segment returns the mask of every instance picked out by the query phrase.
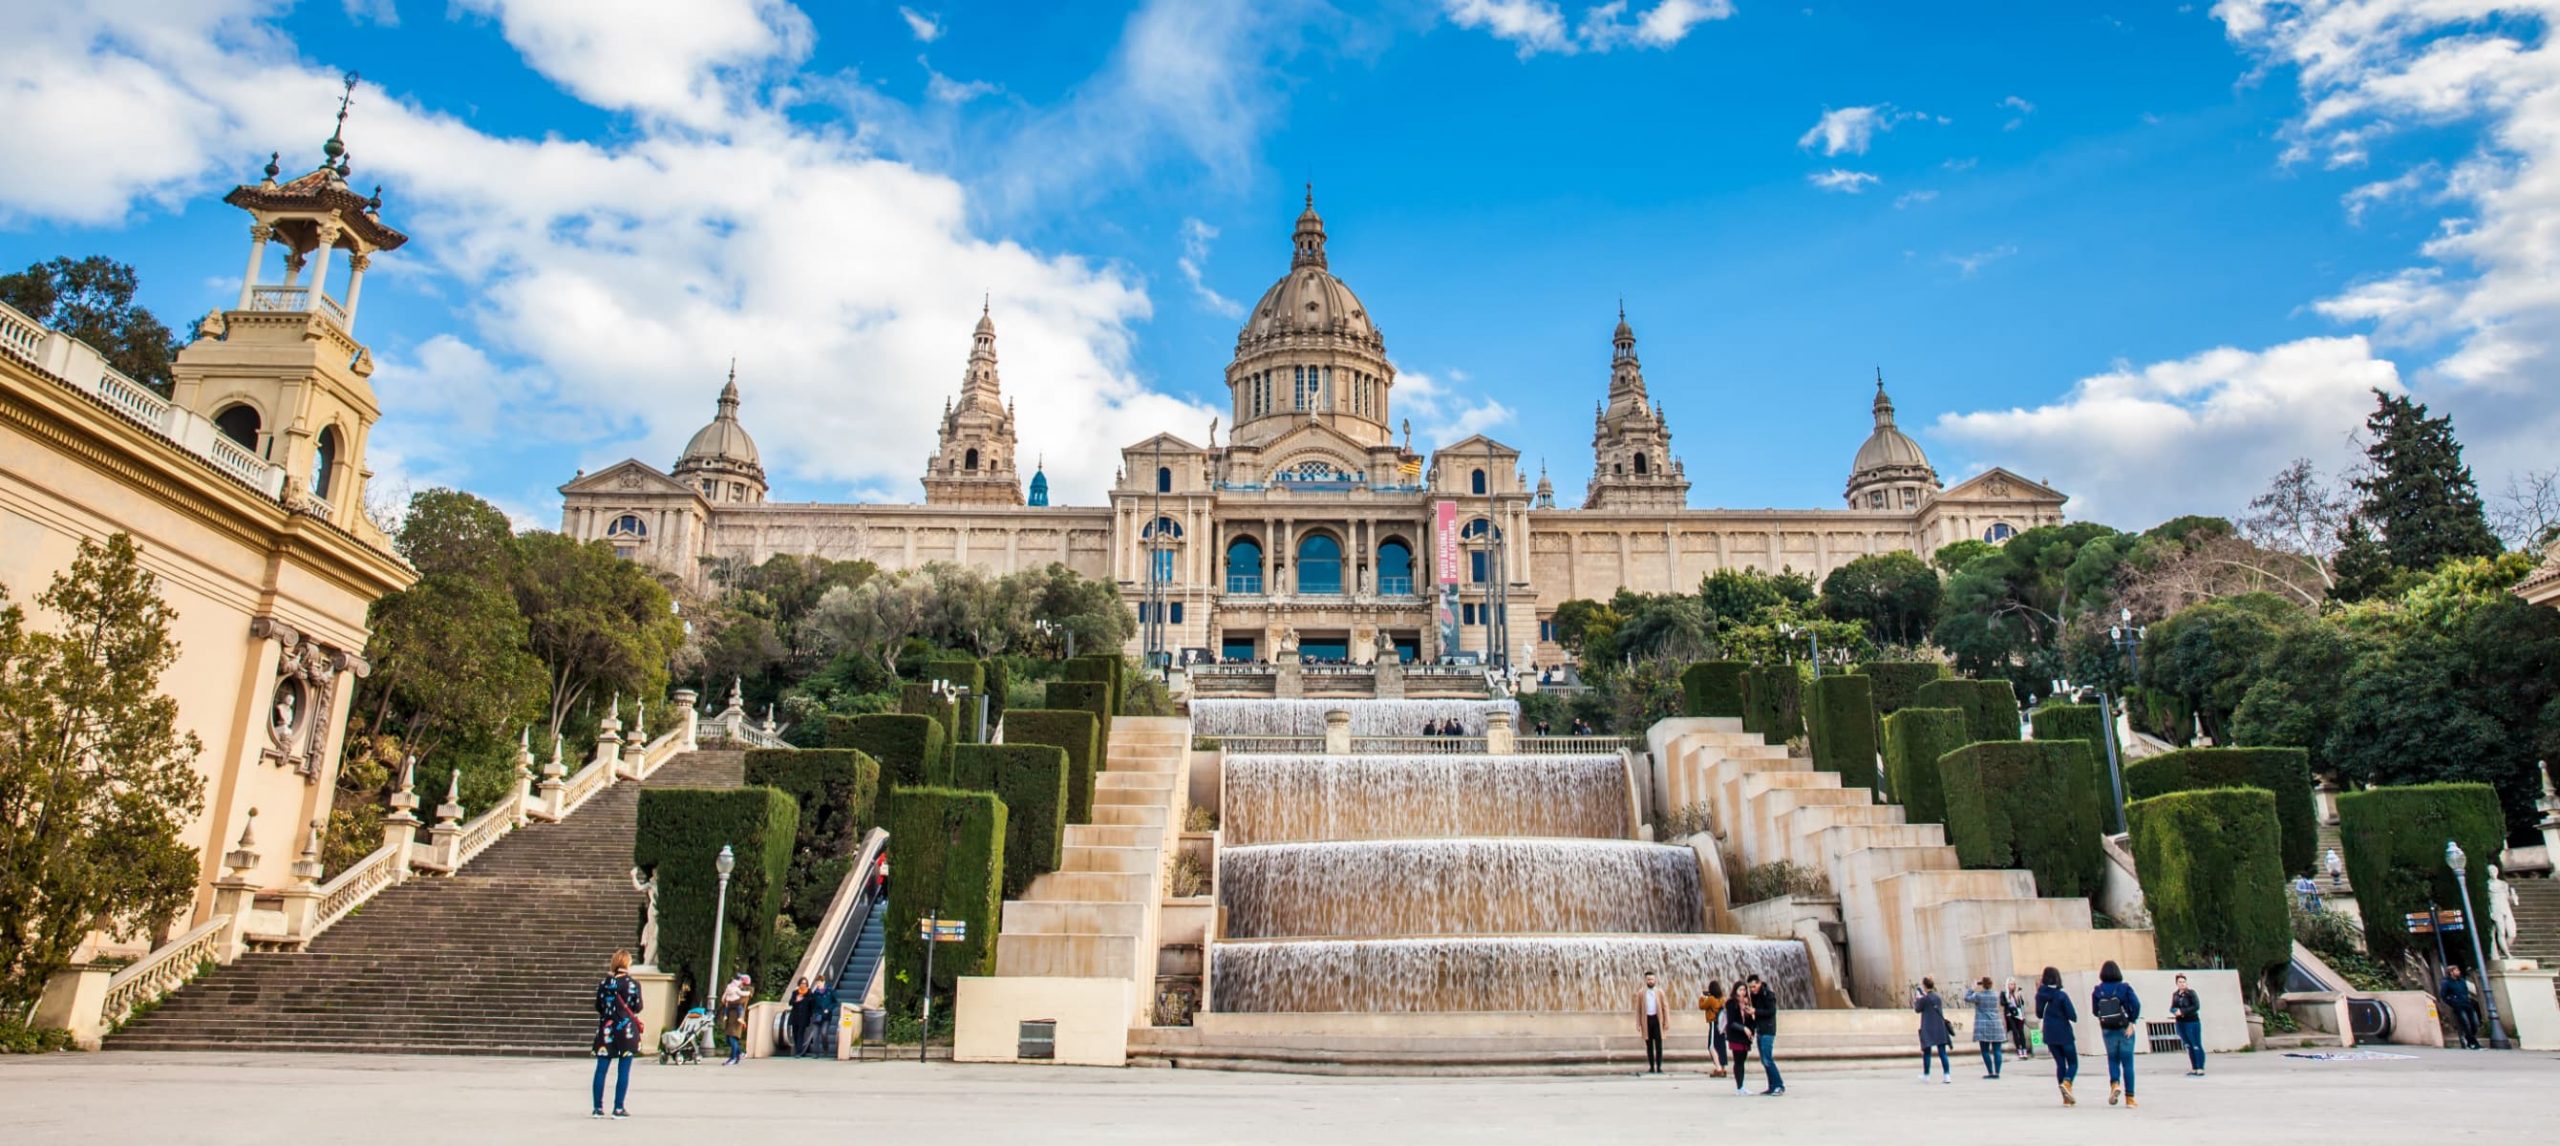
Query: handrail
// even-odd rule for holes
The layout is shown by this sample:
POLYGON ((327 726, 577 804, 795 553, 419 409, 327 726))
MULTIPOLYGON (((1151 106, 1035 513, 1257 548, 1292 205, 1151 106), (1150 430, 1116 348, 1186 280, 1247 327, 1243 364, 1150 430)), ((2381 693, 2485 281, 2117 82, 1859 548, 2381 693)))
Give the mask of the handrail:
POLYGON ((229 915, 216 915, 155 951, 115 972, 109 979, 101 1017, 109 1028, 124 1021, 136 1008, 160 998, 194 978, 202 964, 223 961, 222 942, 231 922, 229 915))
POLYGON ((591 761, 565 782, 562 797, 562 812, 563 818, 613 782, 612 765, 610 761, 591 761))
MULTIPOLYGON (((852 865, 834 893, 829 908, 795 972, 795 982, 821 975, 834 983, 860 937, 861 930, 868 919, 874 896, 871 876, 888 841, 887 831, 875 827, 866 835, 852 865)), ((839 999, 847 997, 842 983, 836 986, 839 999)))
POLYGON ((1551 754, 1609 754, 1624 750, 1641 754, 1648 750, 1645 738, 1601 735, 1525 735, 1517 738, 1521 751, 1551 754))
POLYGON ((355 863, 319 887, 319 904, 312 923, 310 937, 315 937, 348 915, 382 890, 396 884, 399 878, 396 848, 386 844, 355 863))
POLYGON ((457 870, 509 833, 514 827, 513 809, 509 803, 503 802, 494 805, 477 817, 463 824, 452 864, 457 870))

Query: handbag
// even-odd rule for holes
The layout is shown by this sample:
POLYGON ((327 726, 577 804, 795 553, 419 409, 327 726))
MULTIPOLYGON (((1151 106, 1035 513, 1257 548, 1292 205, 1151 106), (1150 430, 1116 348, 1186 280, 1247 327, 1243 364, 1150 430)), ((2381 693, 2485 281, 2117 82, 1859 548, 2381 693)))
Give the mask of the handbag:
POLYGON ((617 1007, 622 1011, 624 1017, 632 1023, 635 1033, 635 1038, 645 1036, 646 1032, 645 1022, 633 1012, 627 1003, 623 1002, 621 994, 618 990, 614 996, 617 1007))

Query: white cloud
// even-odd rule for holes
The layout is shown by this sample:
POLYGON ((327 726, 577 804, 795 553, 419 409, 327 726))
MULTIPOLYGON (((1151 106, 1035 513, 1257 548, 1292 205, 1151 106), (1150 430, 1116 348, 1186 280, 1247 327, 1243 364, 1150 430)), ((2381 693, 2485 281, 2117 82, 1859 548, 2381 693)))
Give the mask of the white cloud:
POLYGON ((2375 357, 2364 337, 2308 338, 2259 351, 2222 347, 2183 360, 2117 369, 2079 381, 2063 399, 2037 407, 1941 415, 1933 432, 1973 457, 1995 462, 2031 478, 2048 481, 2072 496, 2071 515, 2137 529, 2186 512, 2235 512, 2280 468, 2296 456, 2330 460, 2345 449, 2346 435, 2372 407, 2371 391, 2401 389, 2394 364, 2375 357))
POLYGON ((921 43, 931 43, 939 39, 945 31, 938 14, 922 14, 910 7, 900 6, 897 11, 910 30, 915 40, 921 43))
POLYGON ((2011 95, 2004 98, 1997 106, 2013 114, 2003 125, 2003 131, 2013 131, 2022 126, 2027 116, 2032 114, 2036 109, 2034 104, 2016 95, 2011 95))
POLYGON ((1827 191, 1849 194, 1861 194, 1867 187, 1880 182, 1880 178, 1872 173, 1836 168, 1809 174, 1807 178, 1812 185, 1827 191))
POLYGON ((714 126, 729 109, 733 90, 722 83, 723 74, 787 66, 805 57, 814 38, 807 16, 784 0, 620 0, 604 5, 589 0, 452 0, 458 9, 495 18, 504 36, 530 66, 585 102, 607 109, 625 110, 700 127, 714 126))
POLYGON ((1177 265, 1197 298, 1214 312, 1230 318, 1241 317, 1244 311, 1243 305, 1220 294, 1205 282, 1205 267, 1210 250, 1210 244, 1219 234, 1219 230, 1197 218, 1185 218, 1180 231, 1182 253, 1177 260, 1177 265))
POLYGON ((1820 147, 1824 155, 1865 154, 1876 132, 1890 130, 1897 118, 1889 105, 1826 109, 1815 125, 1799 137, 1798 146, 1804 149, 1820 147))
POLYGON ((1731 17, 1735 12, 1730 0, 1661 0, 1632 14, 1629 0, 1617 0, 1584 8, 1579 20, 1569 24, 1561 7, 1552 0, 1441 0, 1444 13, 1458 27, 1482 31, 1514 45, 1523 60, 1543 52, 1570 54, 1582 51, 1606 53, 1621 45, 1665 50, 1681 42, 1699 24, 1731 17))
POLYGON ((1526 58, 1542 51, 1571 52, 1574 48, 1560 8, 1549 0, 1444 0, 1444 8, 1452 23, 1462 28, 1485 31, 1497 38, 1517 44, 1520 57, 1526 58))
POLYGON ((1952 172, 1959 172, 1972 169, 1978 165, 1979 160, 1975 157, 1965 157, 1963 158, 1952 158, 1942 161, 1940 167, 1944 170, 1952 172))
POLYGON ((1394 382, 1396 412, 1417 423, 1419 448, 1426 452, 1461 440, 1472 434, 1487 432, 1514 420, 1515 411, 1494 399, 1461 392, 1470 377, 1457 369, 1445 372, 1446 381, 1398 367, 1394 382))
POLYGON ((2018 253, 2014 245, 2004 243, 1990 249, 1964 254, 1951 254, 1943 256, 1943 261, 1958 268, 1961 277, 1972 278, 1985 266, 2018 253))
POLYGON ((351 22, 372 24, 384 27, 398 27, 399 21, 394 0, 343 0, 343 7, 351 22))
POLYGON ((2350 224, 2361 224, 2365 212, 2372 207, 2413 193, 2438 174, 2437 164, 2427 163, 2413 168, 2392 179, 2370 182, 2351 189, 2342 196, 2341 202, 2350 224))
POLYGON ((957 81, 931 67, 925 57, 919 56, 918 63, 925 68, 928 76, 927 97, 939 103, 962 104, 1000 90, 996 84, 983 80, 957 81))
POLYGON ((1904 193, 1893 199, 1893 206, 1897 209, 1903 209, 1932 201, 1938 197, 1938 191, 1929 189, 1922 189, 1904 193))

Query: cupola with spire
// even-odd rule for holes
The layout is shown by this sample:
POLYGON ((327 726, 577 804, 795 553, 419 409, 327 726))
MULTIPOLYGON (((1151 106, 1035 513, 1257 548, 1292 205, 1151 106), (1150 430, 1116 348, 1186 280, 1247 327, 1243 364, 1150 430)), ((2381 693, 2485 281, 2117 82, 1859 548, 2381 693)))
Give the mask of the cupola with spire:
POLYGON ((1290 269, 1263 293, 1247 313, 1227 375, 1234 427, 1230 445, 1254 447, 1313 419, 1365 446, 1391 443, 1390 398, 1395 372, 1386 359, 1382 334, 1350 288, 1330 271, 1326 227, 1314 206, 1311 184, 1293 230, 1290 269))
POLYGON ((947 402, 939 425, 937 448, 929 459, 923 481, 927 504, 1022 505, 1024 501, 1014 457, 1016 444, 1014 413, 1002 394, 990 300, 982 299, 982 313, 976 324, 957 403, 947 402))
POLYGON ((1919 444, 1897 428, 1894 404, 1887 393, 1879 367, 1871 409, 1875 426, 1856 454, 1845 492, 1848 508, 1875 510, 1909 510, 1918 508, 1941 488, 1939 480, 1919 444))
POLYGON ((1633 330, 1621 301, 1617 326, 1613 332, 1611 366, 1607 400, 1595 410, 1593 471, 1583 508, 1597 510, 1677 510, 1685 507, 1688 487, 1682 462, 1671 455, 1671 435, 1661 409, 1649 402, 1633 330))
POLYGON ((757 447, 739 419, 740 396, 734 359, 719 397, 715 418, 692 436, 672 470, 672 476, 699 490, 704 498, 716 502, 754 504, 763 502, 769 490, 757 447))

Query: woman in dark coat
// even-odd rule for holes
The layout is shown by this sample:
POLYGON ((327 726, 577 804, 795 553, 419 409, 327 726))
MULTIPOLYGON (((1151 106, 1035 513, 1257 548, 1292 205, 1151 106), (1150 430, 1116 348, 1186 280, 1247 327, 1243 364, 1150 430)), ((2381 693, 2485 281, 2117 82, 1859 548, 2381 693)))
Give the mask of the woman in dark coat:
POLYGON ((630 974, 631 954, 626 950, 613 954, 610 974, 595 987, 595 1007, 598 1018, 593 1050, 596 1065, 592 1085, 592 1118, 605 1118, 604 1089, 609 1067, 618 1060, 619 1066, 611 1118, 618 1119, 629 1117, 625 1105, 632 1061, 638 1051, 642 1031, 638 1015, 643 1002, 642 988, 630 974))
POLYGON ((1925 977, 1914 991, 1912 1008, 1920 1017, 1919 1033, 1922 1067, 1921 1081, 1925 1083, 1930 1076, 1931 1053, 1935 1052, 1940 1071, 1946 1083, 1952 1084, 1952 1070, 1948 1059, 1951 1042, 1951 1031, 1943 1013, 1943 1001, 1936 989, 1932 978, 1925 977))
POLYGON ((1736 1093, 1744 1091, 1753 1039, 1752 1016, 1750 1006, 1750 992, 1745 983, 1737 983, 1723 1005, 1722 1024, 1724 1028, 1721 1035, 1728 1047, 1736 1093))
POLYGON ((2042 1025, 2042 1036, 2047 1052, 2054 1062, 2063 1105, 2076 1106, 2073 1088, 2076 1078, 2078 1058, 2074 1025, 2078 1018, 2076 1009, 2062 986, 2061 975, 2057 968, 2048 966, 2042 972, 2034 1006, 2035 1012, 2042 1025))

